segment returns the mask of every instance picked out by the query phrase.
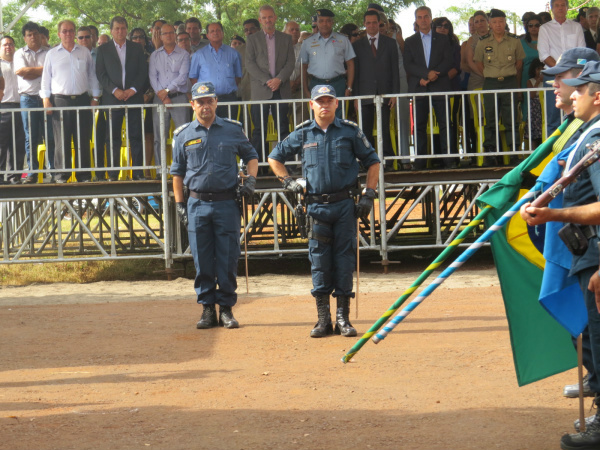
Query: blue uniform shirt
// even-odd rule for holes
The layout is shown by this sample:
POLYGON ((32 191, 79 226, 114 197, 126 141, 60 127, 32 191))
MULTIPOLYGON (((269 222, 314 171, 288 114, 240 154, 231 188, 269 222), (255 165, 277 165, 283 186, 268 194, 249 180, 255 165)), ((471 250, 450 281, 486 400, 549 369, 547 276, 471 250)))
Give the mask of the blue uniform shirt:
POLYGON ((293 158, 297 154, 302 154, 302 162, 307 183, 307 194, 331 194, 355 185, 357 179, 359 167, 357 157, 366 168, 380 161, 375 151, 358 126, 352 122, 336 118, 325 133, 314 120, 301 125, 283 141, 279 143, 268 157, 282 163, 293 158))
POLYGON ((208 130, 197 119, 181 127, 175 131, 173 141, 173 162, 170 170, 171 174, 184 177, 184 184, 194 191, 208 193, 234 191, 237 182, 238 170, 236 156, 240 157, 246 164, 253 159, 258 159, 257 153, 243 132, 241 123, 221 118, 217 116, 208 130))
POLYGON ((332 32, 328 39, 324 39, 319 32, 303 41, 298 59, 304 64, 308 64, 307 72, 311 75, 320 79, 331 79, 346 73, 345 62, 356 57, 354 50, 348 38, 341 34, 336 32, 332 32))
MULTIPOLYGON (((576 181, 565 188, 563 200, 563 208, 593 203, 598 201, 598 196, 600 193, 600 162, 596 162, 590 166, 580 174, 576 181)), ((598 238, 594 237, 588 240, 588 248, 585 254, 580 256, 574 255, 570 272, 570 275, 574 275, 587 268, 594 267, 598 267, 600 255, 598 248, 598 238)), ((585 154, 590 152, 585 146, 592 143, 600 138, 600 128, 589 133, 581 144, 575 151, 571 167, 581 160, 585 154)), ((600 114, 585 124, 580 129, 581 134, 600 119, 600 114)))
POLYGON ((209 81, 215 86, 216 94, 219 95, 230 94, 238 89, 235 78, 242 78, 241 60, 239 52, 227 45, 223 44, 219 49, 219 52, 215 51, 212 45, 208 45, 196 51, 192 56, 189 74, 189 78, 193 78, 205 82, 209 81))

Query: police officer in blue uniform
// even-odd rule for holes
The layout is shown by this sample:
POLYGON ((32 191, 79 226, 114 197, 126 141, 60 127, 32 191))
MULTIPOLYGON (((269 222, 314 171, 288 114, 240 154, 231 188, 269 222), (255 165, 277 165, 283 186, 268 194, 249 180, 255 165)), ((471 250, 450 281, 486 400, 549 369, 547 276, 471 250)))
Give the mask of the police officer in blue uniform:
POLYGON ((217 98, 213 84, 209 82, 198 82, 193 86, 191 104, 195 114, 195 120, 178 128, 174 133, 173 146, 173 162, 171 167, 174 194, 179 218, 188 228, 190 246, 196 269, 195 288, 197 295, 197 302, 203 305, 203 314, 197 325, 197 329, 207 329, 219 325, 229 328, 238 328, 239 324, 232 314, 232 308, 237 302, 237 266, 240 253, 240 237, 241 217, 236 198, 238 171, 236 156, 240 157, 247 165, 248 176, 240 189, 243 196, 251 197, 254 192, 258 167, 258 155, 243 132, 241 123, 216 116, 217 98), (186 206, 183 189, 184 184, 189 188, 189 199, 186 206), (218 320, 216 308, 217 303, 220 307, 218 320))
POLYGON ((333 333, 330 310, 330 294, 337 298, 337 307, 335 333, 345 336, 357 336, 349 320, 349 310, 350 298, 354 298, 352 274, 356 265, 356 235, 357 217, 367 217, 371 211, 376 193, 380 161, 368 140, 355 123, 340 119, 335 116, 338 101, 334 87, 327 85, 317 85, 312 90, 310 103, 315 119, 302 124, 273 150, 269 156, 269 163, 273 171, 280 179, 287 190, 297 193, 304 193, 303 186, 290 177, 284 165, 285 161, 293 159, 296 154, 301 154, 304 174, 306 178, 306 190, 305 197, 311 230, 309 237, 309 257, 311 264, 313 287, 311 293, 316 298, 318 321, 310 337, 323 337, 333 333), (367 169, 366 185, 359 202, 355 206, 354 197, 359 167, 357 157, 367 169))

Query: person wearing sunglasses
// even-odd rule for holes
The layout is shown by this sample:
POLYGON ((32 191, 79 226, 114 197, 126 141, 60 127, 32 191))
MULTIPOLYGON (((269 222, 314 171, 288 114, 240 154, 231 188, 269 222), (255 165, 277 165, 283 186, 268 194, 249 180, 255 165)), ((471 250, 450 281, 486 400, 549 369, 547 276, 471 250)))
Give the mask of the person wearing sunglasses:
MULTIPOLYGON (((537 48, 539 32, 541 25, 541 21, 538 15, 533 15, 528 17, 525 23, 526 31, 525 36, 520 40, 525 54, 525 58, 523 62, 523 69, 520 81, 520 88, 527 88, 527 81, 529 78, 529 68, 531 63, 534 59, 539 58, 539 54, 537 48)), ((524 118, 527 110, 523 109, 524 118)))

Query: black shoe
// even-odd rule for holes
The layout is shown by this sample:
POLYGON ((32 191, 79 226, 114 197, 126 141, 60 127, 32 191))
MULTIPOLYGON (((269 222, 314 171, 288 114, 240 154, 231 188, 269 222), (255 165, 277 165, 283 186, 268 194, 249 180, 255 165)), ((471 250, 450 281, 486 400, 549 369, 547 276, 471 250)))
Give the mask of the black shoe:
POLYGON ((135 181, 143 181, 147 179, 143 176, 139 175, 134 175, 133 177, 132 175, 132 180, 135 181))
POLYGON ((109 176, 108 181, 110 182, 114 182, 118 181, 118 177, 116 176, 109 176))
POLYGON ((597 414, 590 425, 586 429, 586 431, 575 434, 566 434, 561 439, 561 449, 566 450, 596 450, 600 449, 600 420, 597 414))
POLYGON ((37 175, 29 175, 21 182, 24 184, 33 184, 37 183, 37 175))
POLYGON ((206 304, 202 306, 204 307, 203 313, 200 320, 197 324, 197 329, 207 329, 215 327, 219 325, 217 318, 216 308, 214 304, 206 304))
POLYGON ((318 321, 313 330, 311 331, 310 336, 314 338, 318 338, 333 334, 333 328, 331 320, 330 307, 329 295, 322 295, 316 297, 317 310, 318 314, 318 321))
POLYGON ((225 306, 221 305, 220 308, 219 321, 219 325, 229 329, 239 328, 239 323, 234 317, 230 306, 225 306))
MULTIPOLYGON (((591 425, 594 420, 596 416, 594 415, 592 416, 586 417, 585 420, 586 429, 591 425)), ((580 432, 580 419, 576 419, 574 422, 574 427, 577 432, 580 432)))
POLYGON ((350 297, 341 297, 340 295, 337 299, 336 322, 335 326, 334 333, 340 335, 347 337, 352 337, 357 336, 357 331, 352 325, 349 320, 349 313, 350 297))

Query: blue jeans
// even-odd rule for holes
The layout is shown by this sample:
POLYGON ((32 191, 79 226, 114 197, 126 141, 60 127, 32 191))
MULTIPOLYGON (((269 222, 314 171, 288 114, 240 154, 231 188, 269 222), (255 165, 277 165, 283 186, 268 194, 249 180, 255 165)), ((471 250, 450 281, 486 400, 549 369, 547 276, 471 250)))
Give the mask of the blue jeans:
POLYGON ((190 246, 196 270, 196 275, 194 287, 197 294, 197 302, 201 304, 218 304, 224 306, 234 306, 237 301, 237 266, 240 253, 240 235, 241 225, 239 208, 235 200, 229 200, 209 202, 190 197, 188 201, 188 231, 190 246))
POLYGON ((313 225, 312 234, 314 238, 309 239, 309 258, 311 265, 313 288, 311 292, 313 296, 326 295, 354 297, 353 288, 353 272, 356 267, 356 232, 357 220, 354 213, 354 199, 347 199, 333 204, 311 204, 308 208, 308 215, 319 222, 313 225), (331 239, 331 242, 323 242, 323 237, 331 239))
MULTIPOLYGON (((28 166, 30 170, 38 170, 39 166, 37 154, 37 147, 44 141, 46 141, 46 131, 44 128, 44 119, 45 113, 42 111, 22 111, 22 120, 25 133, 25 144, 26 158, 28 162, 28 166), (33 147, 34 151, 30 151, 33 147)), ((51 119, 48 115, 48 120, 46 150, 46 158, 51 169, 55 169, 54 160, 54 138, 51 119)), ((20 95, 20 104, 21 108, 40 108, 44 106, 40 97, 20 95)))

